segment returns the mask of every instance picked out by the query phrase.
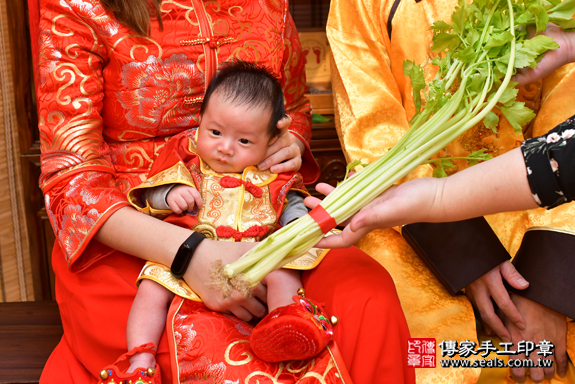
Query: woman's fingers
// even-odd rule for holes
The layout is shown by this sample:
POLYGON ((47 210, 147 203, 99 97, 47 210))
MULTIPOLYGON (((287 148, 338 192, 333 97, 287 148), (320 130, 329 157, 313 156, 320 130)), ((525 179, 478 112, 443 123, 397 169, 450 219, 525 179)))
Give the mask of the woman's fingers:
POLYGON ((236 306, 231 309, 230 312, 235 316, 241 320, 248 322, 252 320, 254 316, 246 309, 244 307, 240 306, 236 306))
POLYGON ((319 242, 314 247, 321 248, 327 248, 331 249, 336 248, 348 248, 356 243, 368 233, 371 231, 371 228, 363 228, 355 232, 351 231, 350 227, 348 224, 341 233, 325 237, 319 242))
POLYGON ((225 305, 228 306, 230 311, 237 317, 244 321, 248 322, 255 318, 260 318, 264 317, 267 313, 267 309, 265 305, 259 300, 252 296, 247 298, 243 296, 240 292, 234 291, 229 298, 225 299, 228 303, 225 305))
MULTIPOLYGON (((292 171, 297 171, 301 165, 301 155, 300 150, 294 139, 294 141, 289 141, 282 140, 281 143, 279 139, 270 148, 274 149, 273 153, 270 149, 271 154, 267 158, 258 165, 259 170, 264 170, 269 168, 273 168, 281 163, 285 161, 294 160, 291 165, 292 167, 297 167, 297 169, 290 169, 292 171)), ((289 135, 283 135, 288 137, 289 135)))
POLYGON ((252 289, 252 296, 255 298, 259 299, 262 303, 267 303, 267 287, 261 283, 260 282, 257 286, 252 289))
POLYGON ((288 160, 272 166, 270 169, 271 172, 276 173, 290 172, 294 172, 298 171, 301 167, 302 162, 301 157, 295 157, 288 160))
POLYGON ((260 170, 265 170, 271 168, 272 172, 279 173, 279 172, 296 171, 301 167, 302 161, 302 154, 305 149, 305 145, 294 135, 285 128, 280 133, 276 141, 271 145, 267 149, 264 160, 257 165, 260 170), (287 164, 280 164, 282 163, 289 163, 287 164))
POLYGON ((560 27, 550 23, 543 34, 552 37, 559 45, 558 49, 551 50, 546 52, 535 68, 527 68, 519 69, 517 74, 511 80, 517 81, 521 86, 538 80, 548 75, 560 67, 575 60, 573 56, 573 49, 575 45, 575 33, 563 31, 560 27))
POLYGON ((242 304, 245 309, 254 317, 259 318, 263 318, 267 313, 267 307, 261 302, 257 299, 253 297, 250 298, 245 300, 246 301, 242 304))
POLYGON ((304 203, 308 208, 312 209, 314 208, 321 203, 322 200, 321 200, 318 198, 311 196, 304 198, 304 203))
POLYGON ((335 187, 325 183, 320 183, 316 185, 315 189, 319 192, 326 196, 330 194, 335 188, 335 187))
POLYGON ((284 131, 288 129, 291 124, 292 120, 292 118, 288 115, 286 115, 278 121, 277 126, 278 129, 283 132, 284 131))

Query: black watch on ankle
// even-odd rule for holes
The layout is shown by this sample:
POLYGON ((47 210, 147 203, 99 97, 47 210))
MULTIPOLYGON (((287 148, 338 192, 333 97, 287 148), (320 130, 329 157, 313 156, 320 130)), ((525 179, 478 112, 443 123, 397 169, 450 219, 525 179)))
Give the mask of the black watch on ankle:
POLYGON ((184 275, 187 269, 195 251, 198 245, 207 237, 200 232, 194 231, 179 248, 173 261, 171 267, 171 272, 175 277, 180 278, 184 275))

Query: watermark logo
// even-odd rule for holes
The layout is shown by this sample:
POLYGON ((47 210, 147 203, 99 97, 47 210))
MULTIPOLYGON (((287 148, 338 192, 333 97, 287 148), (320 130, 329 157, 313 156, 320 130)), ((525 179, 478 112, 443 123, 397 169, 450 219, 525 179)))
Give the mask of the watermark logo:
POLYGON ((436 368, 436 340, 433 338, 408 338, 408 366, 416 368, 436 368))

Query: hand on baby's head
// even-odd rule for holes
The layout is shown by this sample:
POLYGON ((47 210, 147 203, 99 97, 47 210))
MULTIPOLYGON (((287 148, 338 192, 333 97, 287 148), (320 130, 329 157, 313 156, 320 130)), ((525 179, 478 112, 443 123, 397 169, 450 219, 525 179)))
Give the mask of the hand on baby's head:
POLYGON ((194 188, 187 185, 178 185, 170 190, 166 198, 168 205, 173 212, 177 214, 181 214, 186 211, 192 211, 196 204, 201 209, 203 202, 200 193, 194 188))

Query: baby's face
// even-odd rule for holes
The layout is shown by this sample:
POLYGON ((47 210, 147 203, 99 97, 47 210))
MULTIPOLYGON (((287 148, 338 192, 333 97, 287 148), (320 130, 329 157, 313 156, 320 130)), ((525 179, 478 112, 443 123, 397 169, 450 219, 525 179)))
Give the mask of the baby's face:
POLYGON ((248 166, 256 165, 264 159, 267 148, 276 140, 267 137, 267 129, 271 114, 268 110, 263 110, 259 107, 251 108, 245 105, 236 105, 226 101, 217 92, 212 95, 200 121, 197 140, 197 151, 201 158, 215 171, 220 173, 241 172, 248 166))

